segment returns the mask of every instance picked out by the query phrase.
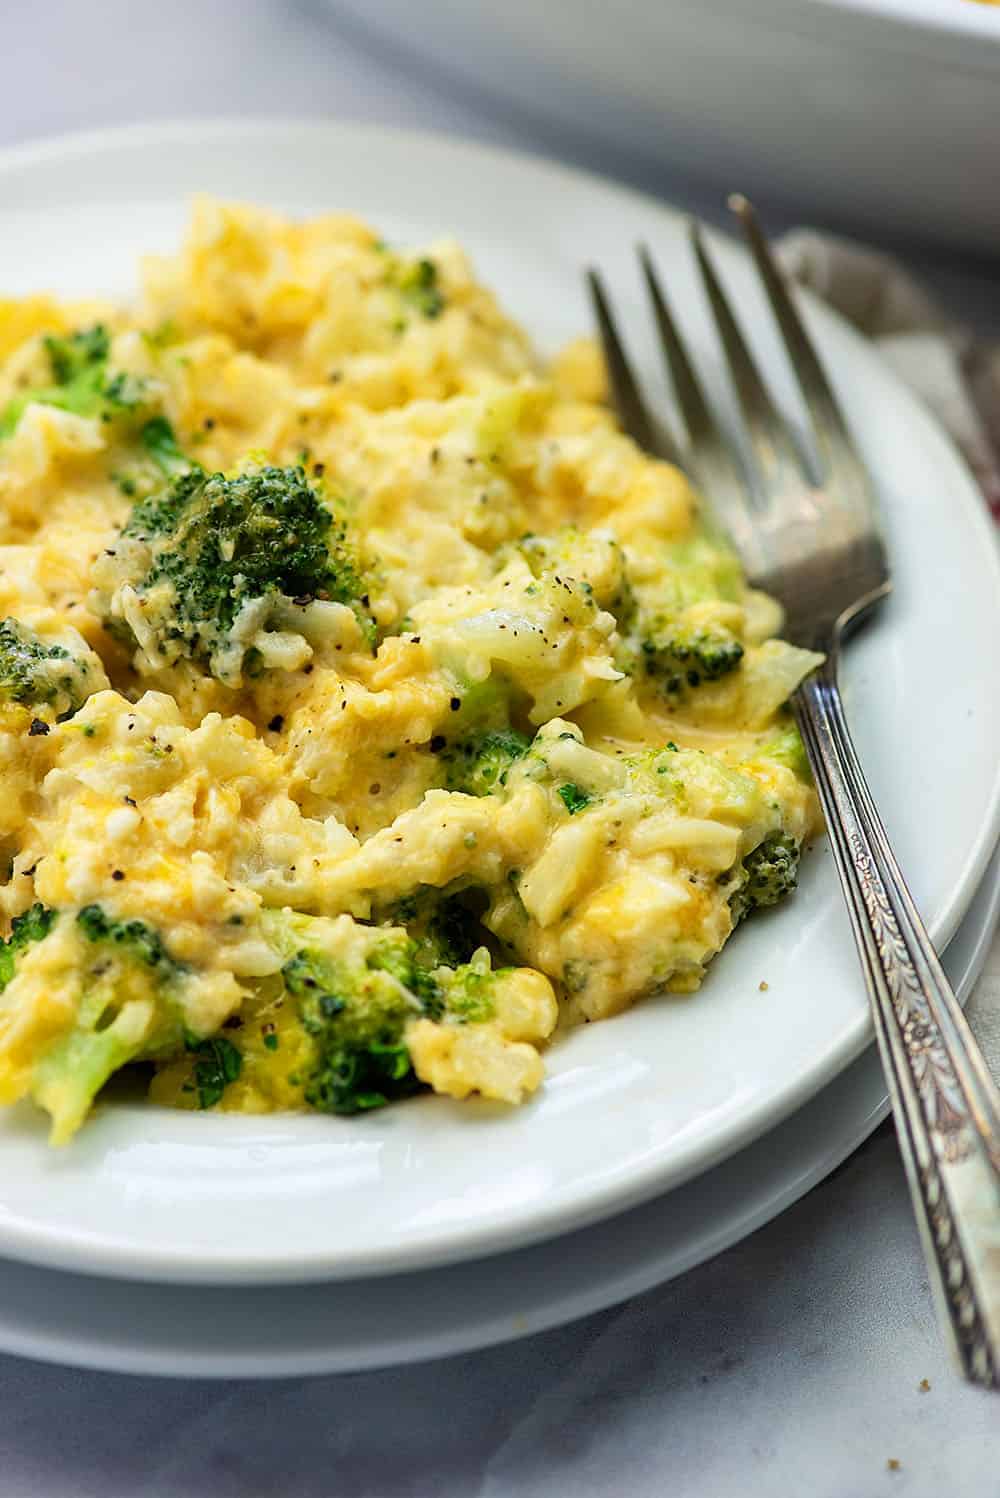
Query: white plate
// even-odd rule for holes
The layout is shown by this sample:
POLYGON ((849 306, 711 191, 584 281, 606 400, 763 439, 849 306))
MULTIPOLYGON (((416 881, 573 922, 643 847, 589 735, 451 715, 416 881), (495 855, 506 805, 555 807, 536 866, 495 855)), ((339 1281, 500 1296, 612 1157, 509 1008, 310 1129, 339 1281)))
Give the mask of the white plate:
MULTIPOLYGON (((105 1108, 68 1151, 48 1153, 40 1118, 24 1107, 0 1123, 0 1254, 108 1275, 213 1282, 292 1280, 394 1272, 497 1251, 583 1225, 664 1191, 744 1146, 831 1080, 869 1040, 867 1008, 828 851, 808 859, 799 895, 775 915, 747 923, 694 999, 652 1001, 552 1047, 545 1090, 520 1112, 426 1098, 353 1121, 314 1117, 210 1118, 137 1107, 105 1108)), ((548 347, 589 326, 579 267, 587 259, 606 267, 649 370, 657 372, 630 247, 639 239, 652 243, 697 351, 716 372, 719 362, 678 216, 655 202, 546 163, 442 141, 334 125, 239 123, 130 130, 19 149, 0 156, 0 287, 11 292, 49 284, 64 292, 128 291, 139 251, 175 244, 193 190, 252 198, 300 213, 349 208, 373 219, 394 239, 417 239, 450 229, 471 247, 484 277, 548 347)), ((987 642, 1000 636, 1000 577, 992 534, 974 486, 944 435, 862 342, 824 309, 810 304, 806 313, 875 473, 885 505, 899 587, 879 623, 851 647, 846 664, 849 711, 884 815, 938 943, 951 937, 980 879, 997 830, 1000 703, 987 642)), ((795 411, 795 393, 743 253, 722 240, 718 255, 783 404, 795 411)))
MULTIPOLYGON (((637 1295, 724 1250, 783 1211, 836 1167, 879 1123, 888 1110, 878 1055, 872 1046, 814 1099, 753 1145, 685 1186, 610 1221, 516 1252, 435 1270, 341 1284, 227 1288, 142 1284, 87 1277, 0 1261, 0 1350, 43 1360, 134 1373, 236 1378, 351 1372, 470 1351, 552 1328, 637 1295)), ((1000 911, 1000 859, 998 854, 944 961, 963 1003, 988 956, 1000 911)))

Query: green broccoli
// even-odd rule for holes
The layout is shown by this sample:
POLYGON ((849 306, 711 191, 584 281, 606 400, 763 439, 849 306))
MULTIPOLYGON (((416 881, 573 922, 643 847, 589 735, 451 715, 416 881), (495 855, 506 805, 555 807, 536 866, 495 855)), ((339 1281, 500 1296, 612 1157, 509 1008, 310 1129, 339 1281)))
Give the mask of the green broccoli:
MULTIPOLYGON (((183 1019, 182 995, 187 969, 169 954, 159 934, 143 921, 114 919, 94 903, 81 909, 75 917, 34 906, 13 924, 12 935, 0 953, 0 974, 4 991, 18 975, 25 949, 37 941, 62 940, 73 933, 64 955, 75 963, 76 1009, 72 1025, 49 1042, 31 1068, 25 1085, 12 1057, 0 1046, 0 1094, 26 1092, 52 1116, 52 1142, 65 1142, 83 1122, 96 1095, 115 1071, 134 1061, 160 1058, 182 1049, 189 1034, 183 1019)), ((72 981, 68 967, 63 983, 72 981)))
POLYGON ((475 796, 485 796, 503 787, 510 767, 525 754, 530 746, 530 740, 518 731, 506 728, 462 739, 450 745, 441 755, 446 768, 445 788, 475 796))
POLYGON ((434 319, 440 316, 445 307, 445 300, 438 283, 438 272, 435 263, 425 257, 400 266, 396 276, 396 286, 404 300, 425 318, 434 319))
POLYGON ((167 976, 182 971, 181 966, 168 956, 159 933, 146 923, 138 919, 120 920, 109 918, 99 904, 89 904, 79 911, 76 920, 81 933, 91 942, 107 942, 117 947, 130 957, 167 976))
POLYGON ((738 561, 733 552, 701 530, 692 537, 665 545, 666 571, 658 577, 655 590, 648 584, 629 593, 623 610, 616 611, 624 641, 621 663, 626 670, 638 669, 658 683, 667 695, 676 698, 703 684, 720 680, 738 667, 745 653, 743 644, 723 625, 704 622, 704 605, 715 601, 730 603, 740 600, 742 583, 738 561))
POLYGON ((185 1037, 185 1049, 195 1057, 192 1083, 186 1084, 198 1093, 198 1104, 201 1109, 207 1109, 215 1106, 222 1100, 226 1087, 240 1077, 242 1069, 242 1054, 225 1036, 215 1036, 200 1040, 189 1035, 185 1037))
POLYGON ((96 607, 117 632, 133 639, 154 666, 171 665, 185 657, 202 664, 227 685, 240 686, 243 668, 258 654, 247 640, 269 626, 295 626, 291 609, 321 598, 352 605, 362 624, 370 624, 362 603, 366 591, 346 539, 346 528, 321 501, 300 467, 263 467, 233 477, 193 469, 177 473, 164 488, 136 504, 117 541, 95 565, 96 607), (141 639, 135 636, 124 599, 138 600, 142 612, 141 639))
POLYGON ((391 950, 387 946, 363 963, 332 961, 317 952, 302 948, 281 970, 287 991, 296 998, 301 1025, 314 1042, 314 1064, 304 1083, 305 1102, 321 1112, 351 1113, 373 1109, 417 1090, 418 1085, 403 1038, 405 1023, 423 1010, 415 993, 404 985, 399 969, 412 978, 413 970, 403 949, 391 950))
POLYGON ((743 881, 731 896, 729 901, 734 925, 738 924, 755 909, 774 905, 796 888, 800 850, 794 839, 782 833, 774 833, 769 836, 742 861, 743 881))
POLYGON ((333 922, 283 913, 269 917, 269 929, 282 954, 289 953, 281 969, 286 992, 295 1000, 299 1024, 310 1041, 310 1060, 301 1078, 304 1101, 317 1111, 344 1114, 368 1111, 423 1089, 414 1072, 404 1037, 407 1023, 421 1017, 461 1024, 482 1022, 493 1015, 493 989, 498 973, 490 969, 489 956, 483 949, 455 967, 428 965, 434 958, 426 941, 412 939, 404 928, 360 927, 345 917, 333 922))
POLYGON ((0 440, 13 435, 27 405, 33 402, 52 406, 88 418, 98 417, 106 422, 141 408, 147 402, 145 381, 124 372, 108 377, 110 342, 106 328, 98 324, 89 329, 76 331, 65 337, 51 336, 44 338, 43 343, 51 368, 52 384, 23 391, 10 400, 0 415, 0 440))
POLYGON ((123 494, 137 502, 147 501, 162 488, 163 481, 196 471, 201 472, 201 466, 182 450, 170 421, 161 413, 148 418, 138 429, 137 438, 144 460, 114 472, 112 476, 123 494))
POLYGON ((768 760, 782 765, 791 770, 801 779, 811 782, 811 772, 808 759, 802 739, 797 726, 792 722, 785 727, 771 740, 754 753, 753 760, 768 760))
POLYGON ((163 415, 151 417, 140 430, 140 441, 155 466, 164 477, 171 478, 188 472, 197 466, 182 452, 171 424, 163 415))
POLYGON ((424 886, 418 892, 397 902, 386 913, 386 924, 405 927, 413 946, 413 960, 419 970, 430 972, 442 966, 456 968, 469 961, 477 949, 484 945, 487 936, 472 905, 476 891, 447 894, 436 888, 424 886))
POLYGON ((66 337, 46 336, 43 342, 51 363, 53 377, 57 384, 65 386, 91 374, 108 360, 110 349, 110 341, 106 330, 100 323, 89 329, 76 331, 66 337))
POLYGON ((494 989, 497 978, 506 974, 510 969, 491 969, 487 951, 480 948, 469 961, 454 969, 439 969, 433 974, 438 987, 441 1014, 457 1023, 482 1023, 492 1019, 495 1013, 494 989))
POLYGON ((664 607, 676 611, 705 600, 714 599, 730 602, 740 602, 744 585, 739 558, 730 545, 717 534, 710 531, 703 521, 699 521, 694 531, 682 539, 663 543, 669 570, 665 593, 661 587, 661 602, 664 607))
POLYGON ((0 620, 0 700, 33 706, 50 705, 59 717, 71 716, 93 689, 90 679, 92 674, 90 663, 59 644, 47 644, 29 627, 11 616, 0 620))
POLYGON ((562 720, 553 720, 541 727, 529 745, 525 746, 508 776, 508 783, 519 787, 529 783, 540 784, 550 790, 571 816, 600 801, 606 791, 624 786, 629 761, 623 757, 613 759, 587 747, 580 727, 562 720))
POLYGON ((640 647, 643 665, 647 674, 661 679, 664 691, 671 695, 677 695, 704 682, 715 682, 737 668, 744 655, 744 646, 726 631, 689 627, 680 620, 662 619, 654 623, 649 634, 642 639, 640 647))
POLYGON ((29 945, 44 938, 51 928, 56 918, 55 912, 47 908, 39 902, 35 902, 28 910, 13 919, 10 936, 0 943, 0 993, 4 990, 14 976, 18 957, 29 945))

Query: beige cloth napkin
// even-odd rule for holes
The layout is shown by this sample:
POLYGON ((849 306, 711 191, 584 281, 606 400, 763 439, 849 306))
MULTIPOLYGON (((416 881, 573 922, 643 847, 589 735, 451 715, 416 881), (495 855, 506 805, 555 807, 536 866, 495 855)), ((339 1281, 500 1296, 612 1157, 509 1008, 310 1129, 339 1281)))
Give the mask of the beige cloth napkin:
MULTIPOLYGON (((971 329, 949 320, 918 281, 895 258, 848 240, 800 229, 787 235, 776 247, 785 270, 796 280, 809 287, 870 338, 899 375, 938 415, 966 458, 996 519, 1000 520, 1000 346, 976 338, 971 329)), ((1000 1080, 1000 935, 966 1009, 969 1019, 995 1076, 1000 1080)))
POLYGON ((936 412, 964 454, 995 516, 1000 520, 1000 344, 977 339, 970 328, 949 320, 918 281, 895 258, 848 240, 799 229, 778 242, 778 253, 787 272, 819 295, 873 341, 903 380, 936 412))

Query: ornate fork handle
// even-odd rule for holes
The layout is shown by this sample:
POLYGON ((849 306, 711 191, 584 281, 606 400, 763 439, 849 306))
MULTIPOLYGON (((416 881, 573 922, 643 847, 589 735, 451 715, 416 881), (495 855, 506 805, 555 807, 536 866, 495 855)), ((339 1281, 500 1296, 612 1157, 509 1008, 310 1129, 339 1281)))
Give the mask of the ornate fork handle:
POLYGON ((1000 1389, 1000 1098, 903 879, 854 750, 837 685, 835 651, 827 664, 805 681, 792 699, 822 802, 864 972, 910 1190, 943 1322, 950 1328, 953 1351, 969 1380, 1000 1389))

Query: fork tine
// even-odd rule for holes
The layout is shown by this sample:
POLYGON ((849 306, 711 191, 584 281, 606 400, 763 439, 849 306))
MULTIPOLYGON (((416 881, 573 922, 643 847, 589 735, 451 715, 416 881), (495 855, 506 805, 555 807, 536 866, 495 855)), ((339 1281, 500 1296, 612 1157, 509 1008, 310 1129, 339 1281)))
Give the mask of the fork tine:
POLYGON ((762 232, 751 204, 742 194, 732 194, 728 206, 740 221, 781 333, 811 419, 815 440, 826 478, 835 474, 845 483, 860 484, 863 495, 870 500, 871 488, 868 474, 857 452, 838 403, 762 232))
POLYGON ((612 390, 613 402, 623 430, 643 448, 679 466, 683 466, 676 445, 663 425, 654 422, 646 406, 623 347, 600 276, 592 267, 586 273, 612 390))
POLYGON ((738 517, 734 510, 736 500, 741 508, 746 486, 746 477, 714 418, 675 322, 648 249, 640 245, 638 254, 654 310, 661 345, 688 432, 700 483, 713 503, 726 507, 729 526, 735 533, 738 517))
POLYGON ((723 440, 719 432, 672 316, 647 247, 639 245, 638 254, 653 306, 663 351, 665 355, 678 402, 681 408, 691 441, 696 447, 704 443, 721 444, 723 440))
POLYGON ((811 477, 785 423, 774 405, 747 346, 706 248, 700 225, 693 219, 690 226, 691 241, 743 413, 745 422, 765 485, 774 483, 777 469, 787 465, 810 481, 811 477))

